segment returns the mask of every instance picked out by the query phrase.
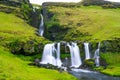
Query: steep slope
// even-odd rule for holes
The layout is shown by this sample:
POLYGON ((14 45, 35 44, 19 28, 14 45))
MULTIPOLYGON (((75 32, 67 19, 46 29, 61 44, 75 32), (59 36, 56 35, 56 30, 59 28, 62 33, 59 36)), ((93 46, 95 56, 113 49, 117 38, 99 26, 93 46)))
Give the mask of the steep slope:
POLYGON ((32 27, 26 23, 25 22, 25 21, 17 17, 13 14, 8 14, 0 12, 0 18, 1 16, 0 21, 1 25, 0 26, 0 44, 4 46, 5 47, 7 47, 14 53, 21 51, 25 53, 31 54, 32 53, 37 53, 36 51, 38 51, 38 53, 41 52, 40 50, 42 49, 37 47, 38 46, 42 46, 47 42, 49 41, 44 38, 36 35, 36 33, 37 35, 36 30, 38 30, 32 27))
POLYGON ((55 39, 57 40, 61 39, 62 40, 74 40, 91 41, 98 41, 109 40, 117 38, 120 38, 120 21, 120 17, 119 12, 120 14, 120 9, 104 9, 99 6, 85 6, 68 8, 56 6, 48 6, 47 9, 48 10, 47 14, 50 14, 51 12, 51 15, 48 15, 46 23, 47 30, 51 33, 47 33, 49 34, 54 33, 56 35, 55 39), (56 26, 59 29, 55 29, 56 26), (63 31, 58 30, 60 29, 63 31))

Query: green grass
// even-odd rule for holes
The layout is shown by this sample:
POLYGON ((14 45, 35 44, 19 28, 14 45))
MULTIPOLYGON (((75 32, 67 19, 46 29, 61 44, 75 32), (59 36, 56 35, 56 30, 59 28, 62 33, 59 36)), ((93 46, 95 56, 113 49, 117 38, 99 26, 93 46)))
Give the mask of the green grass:
MULTIPOLYGON (((8 42, 13 41, 17 39, 21 39, 19 40, 23 41, 21 40, 25 41, 36 38, 40 38, 41 37, 37 37, 35 34, 36 32, 35 31, 36 29, 25 23, 26 22, 21 19, 17 17, 12 14, 8 14, 0 12, 0 24, 1 22, 0 29, 0 35, 1 41, 0 39, 1 42, 4 41, 4 43, 8 41, 8 42)), ((43 41, 42 37, 41 38, 43 41)))
POLYGON ((38 68, 33 66, 30 66, 25 62, 19 58, 12 54, 6 50, 0 47, 0 80, 76 80, 76 78, 75 78, 67 73, 68 72, 63 72, 61 73, 57 71, 53 70, 46 69, 42 68, 38 68))
MULTIPOLYGON (((24 20, 20 18, 15 16, 15 15, 11 13, 12 14, 8 14, 1 12, 0 13, 0 24, 1 22, 0 29, 0 44, 3 46, 7 47, 13 52, 17 52, 21 50, 22 49, 24 49, 24 52, 29 54, 30 53, 31 55, 32 51, 29 50, 33 47, 34 47, 34 50, 38 50, 38 45, 41 46, 42 46, 47 43, 48 43, 48 40, 42 37, 35 35, 38 34, 37 31, 37 29, 27 24, 24 20), (29 43, 32 42, 32 44, 29 43)), ((41 50, 43 49, 39 49, 39 53, 40 51, 41 50)))
MULTIPOLYGON (((82 40, 97 41, 110 40, 116 38, 120 38, 120 22, 119 24, 120 20, 120 17, 119 12, 120 14, 120 9, 104 9, 99 6, 82 6, 78 8, 74 7, 73 8, 57 7, 55 7, 53 6, 48 8, 49 12, 53 13, 54 14, 54 18, 55 18, 53 21, 54 23, 54 20, 57 20, 60 24, 62 28, 70 28, 62 39, 67 40, 82 40)), ((64 33, 60 34, 61 35, 64 33)), ((58 34, 57 36, 59 37, 58 34)), ((52 21, 52 19, 50 20, 52 21)))
POLYGON ((113 76, 120 76, 120 54, 118 53, 106 53, 101 55, 102 59, 105 59, 108 65, 106 69, 100 71, 103 73, 106 74, 113 76))

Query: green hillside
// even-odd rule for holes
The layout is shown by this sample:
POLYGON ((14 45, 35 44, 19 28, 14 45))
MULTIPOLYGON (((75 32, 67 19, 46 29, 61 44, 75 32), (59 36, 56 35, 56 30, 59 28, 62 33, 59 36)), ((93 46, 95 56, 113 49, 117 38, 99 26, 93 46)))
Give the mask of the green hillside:
POLYGON ((51 70, 42 68, 34 67, 35 66, 30 66, 24 61, 20 59, 11 53, 9 52, 5 49, 1 47, 0 48, 0 80, 76 80, 76 78, 74 78, 74 77, 70 75, 65 72, 63 72, 61 73, 55 70, 51 70))
MULTIPOLYGON (((46 15, 48 16, 44 16, 46 21, 45 23, 47 32, 46 33, 46 37, 52 40, 60 41, 61 40, 70 41, 93 42, 91 43, 94 47, 95 46, 94 42, 101 42, 101 46, 100 51, 101 49, 101 59, 105 61, 103 63, 107 62, 106 63, 107 65, 106 67, 104 66, 99 67, 95 70, 98 70, 103 73, 106 74, 113 76, 120 76, 120 57, 119 59, 120 53, 120 48, 119 50, 120 44, 120 17, 119 12, 120 14, 120 8, 109 8, 105 9, 100 6, 83 6, 75 7, 77 6, 71 7, 53 6, 46 6, 47 12, 46 10, 46 15), (53 39, 50 37, 48 36, 51 36, 55 39, 53 39), (102 51, 103 49, 103 53, 102 51), (104 51, 105 49, 105 53, 104 51)), ((79 47, 80 45, 80 48, 83 43, 80 44, 78 43, 79 47)), ((82 54, 82 49, 81 52, 82 54)))
MULTIPOLYGON (((29 63, 33 63, 33 62, 36 58, 40 58, 43 50, 44 45, 53 41, 55 42, 60 41, 79 41, 78 45, 82 50, 81 51, 82 55, 84 53, 84 49, 83 42, 85 41, 89 42, 93 42, 91 46, 93 46, 90 48, 96 49, 97 43, 101 41, 101 48, 100 46, 101 52, 101 59, 106 62, 107 66, 101 66, 97 68, 91 68, 94 69, 99 70, 100 72, 114 76, 120 76, 120 48, 119 50, 120 44, 120 17, 119 12, 120 14, 120 8, 113 9, 107 8, 109 9, 103 9, 102 7, 98 6, 83 6, 79 4, 81 3, 75 4, 77 3, 68 3, 70 4, 64 3, 58 4, 54 3, 49 6, 40 6, 36 8, 33 9, 34 4, 33 6, 29 2, 29 0, 1 0, 0 3, 0 80, 76 80, 76 78, 66 72, 60 72, 56 70, 45 69, 43 68, 39 68, 35 66, 29 65, 29 63), (43 14, 45 25, 45 30, 44 37, 39 36, 38 29, 38 28, 40 21, 40 12, 44 13, 43 14), (56 6, 52 6, 54 4, 58 5, 56 6)), ((60 58, 68 56, 70 54, 63 54, 66 53, 62 47, 61 49, 62 57, 60 58)), ((46 4, 50 4, 49 2, 46 4)))
POLYGON ((50 13, 54 15, 50 17, 46 23, 46 26, 48 30, 51 30, 51 32, 56 33, 56 39, 69 40, 67 41, 72 40, 93 41, 98 41, 109 40, 117 38, 120 38, 120 21, 120 17, 119 12, 120 14, 120 9, 103 9, 102 7, 98 6, 86 6, 76 7, 68 8, 56 6, 49 6, 51 7, 47 7, 48 11, 47 13, 50 13), (55 32, 54 27, 54 26, 60 26, 60 28, 65 30, 67 31, 63 31, 55 32), (53 26, 53 31, 52 29, 53 26))
MULTIPOLYGON (((33 63, 33 61, 28 61, 28 57, 24 55, 31 55, 30 58, 30 59, 34 60, 36 57, 34 59, 33 56, 37 56, 38 59, 39 58, 41 57, 36 55, 36 54, 40 55, 42 52, 43 47, 46 43, 51 42, 46 39, 42 37, 38 36, 37 28, 35 28, 31 26, 24 20, 18 17, 14 13, 5 13, 1 11, 0 14, 0 24, 1 22, 0 29, 0 80, 76 80, 76 78, 70 75, 66 72, 60 72, 55 70, 51 70, 28 65, 29 63, 33 63), (23 60, 24 59, 19 56, 22 54, 22 57, 26 58, 23 60), (16 55, 16 54, 20 54, 20 55, 16 55)), ((4 5, 6 9, 5 11, 9 10, 9 6, 4 5)), ((15 6, 14 8, 16 9, 15 6)))
POLYGON ((1 16, 0 21, 1 25, 0 26, 0 44, 5 47, 9 48, 13 53, 19 52, 23 47, 24 50, 23 51, 29 54, 34 53, 38 53, 35 51, 39 50, 39 52, 41 52, 43 51, 36 46, 45 46, 43 45, 49 41, 44 38, 39 36, 37 36, 37 29, 32 27, 25 22, 24 20, 17 17, 13 14, 8 14, 1 12, 0 13, 0 18, 1 16), (34 50, 31 49, 34 47, 34 50), (42 44, 39 44, 40 43, 42 44))

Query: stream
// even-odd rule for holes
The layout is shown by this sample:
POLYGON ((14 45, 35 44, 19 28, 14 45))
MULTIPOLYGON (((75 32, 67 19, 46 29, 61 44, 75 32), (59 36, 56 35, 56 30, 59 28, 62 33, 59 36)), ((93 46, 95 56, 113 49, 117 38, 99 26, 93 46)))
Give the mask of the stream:
POLYGON ((100 73, 95 71, 91 71, 82 69, 71 69, 73 70, 69 71, 69 73, 81 80, 120 80, 120 77, 114 77, 106 75, 100 73))

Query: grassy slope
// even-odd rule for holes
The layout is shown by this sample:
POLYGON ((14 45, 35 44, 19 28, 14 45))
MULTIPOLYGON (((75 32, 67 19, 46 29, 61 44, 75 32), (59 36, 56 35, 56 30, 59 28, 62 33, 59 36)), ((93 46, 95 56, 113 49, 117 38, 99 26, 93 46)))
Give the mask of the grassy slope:
POLYGON ((93 41, 91 40, 96 40, 100 41, 105 40, 116 38, 120 38, 120 22, 119 24, 120 20, 120 17, 119 12, 120 14, 120 9, 102 9, 101 7, 97 6, 90 6, 86 7, 82 6, 79 8, 72 8, 56 7, 50 7, 49 10, 51 12, 55 14, 56 15, 54 15, 56 19, 61 23, 59 24, 63 26, 64 27, 68 27, 72 29, 68 31, 64 38, 65 40, 69 39, 76 40, 88 40, 93 41), (86 33, 92 36, 80 36, 80 33, 84 34, 86 33))
MULTIPOLYGON (((33 67, 34 66, 29 66, 26 62, 26 61, 21 60, 18 54, 18 57, 14 55, 7 50, 5 50, 1 47, 0 48, 0 80, 73 80, 77 79, 65 72, 61 73, 57 72, 59 71, 45 69, 41 68, 33 67)), ((22 42, 24 43, 31 40, 34 40, 35 44, 39 44, 40 42, 45 43, 49 41, 43 38, 44 37, 36 36, 36 29, 27 24, 25 21, 17 17, 16 17, 14 13, 8 14, 1 12, 0 13, 0 24, 1 22, 0 29, 0 44, 4 46, 7 46, 5 45, 15 41, 22 42)))
POLYGON ((120 54, 118 53, 108 53, 104 54, 101 54, 101 56, 104 60, 105 59, 109 66, 108 65, 107 69, 103 70, 101 70, 101 72, 109 75, 116 76, 120 76, 120 54))
POLYGON ((17 17, 12 14, 8 14, 0 12, 0 24, 1 22, 0 29, 0 43, 3 44, 8 43, 15 40, 20 40, 24 42, 29 40, 32 39, 38 39, 38 41, 42 41, 45 40, 41 37, 39 37, 35 35, 35 31, 36 29, 27 24, 21 19, 17 17))
POLYGON ((43 69, 45 68, 39 68, 31 66, 29 66, 23 61, 9 52, 5 51, 4 49, 0 47, 0 80, 73 80, 77 79, 75 78, 74 77, 70 75, 65 72, 61 73, 57 71, 53 70, 43 69))
MULTIPOLYGON (((0 80, 72 80, 76 79, 72 76, 66 73, 67 72, 59 73, 58 71, 45 69, 41 68, 33 67, 34 66, 30 66, 25 62, 27 61, 24 61, 19 58, 8 51, 7 50, 3 50, 2 46, 1 48, 0 46, 0 80)), ((13 15, 15 14, 8 14, 0 12, 0 24, 1 22, 0 29, 0 44, 2 45, 7 44, 15 40, 19 40, 25 42, 32 39, 36 39, 36 42, 41 42, 39 41, 44 42, 45 40, 45 39, 41 37, 35 35, 35 31, 36 29, 27 24, 21 19, 15 16, 13 15)))

